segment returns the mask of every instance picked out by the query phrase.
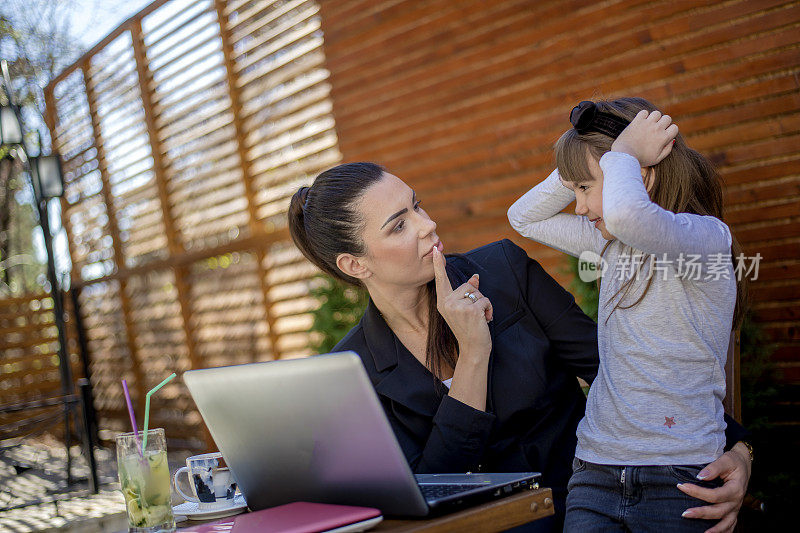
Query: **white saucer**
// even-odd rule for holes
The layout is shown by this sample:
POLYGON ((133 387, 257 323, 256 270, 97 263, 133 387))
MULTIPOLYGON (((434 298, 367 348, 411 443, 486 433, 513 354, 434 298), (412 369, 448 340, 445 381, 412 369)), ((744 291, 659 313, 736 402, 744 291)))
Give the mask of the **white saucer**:
POLYGON ((198 503, 188 501, 172 507, 174 515, 182 515, 186 517, 190 520, 206 520, 225 517, 235 515, 244 511, 247 506, 245 499, 242 494, 236 494, 232 505, 220 508, 206 509, 200 509, 198 503))

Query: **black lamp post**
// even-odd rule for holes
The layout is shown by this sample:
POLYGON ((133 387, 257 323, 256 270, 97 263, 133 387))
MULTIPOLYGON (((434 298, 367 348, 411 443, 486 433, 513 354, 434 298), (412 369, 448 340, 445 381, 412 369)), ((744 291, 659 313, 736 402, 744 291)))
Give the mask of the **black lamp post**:
MULTIPOLYGON (((7 146, 20 159, 30 176, 47 258, 47 278, 50 284, 55 323, 58 336, 58 355, 62 394, 64 399, 65 442, 67 454, 67 485, 72 484, 70 447, 71 443, 70 428, 70 412, 76 400, 74 394, 75 390, 70 363, 66 348, 67 344, 63 296, 56 272, 49 216, 49 200, 63 196, 64 184, 60 158, 57 154, 29 157, 23 141, 22 123, 19 110, 13 101, 10 78, 6 61, 2 60, 0 64, 7 103, 0 97, 0 146, 7 146)), ((92 474, 90 481, 92 492, 97 492, 97 478, 93 452, 89 441, 88 457, 92 474)), ((85 420, 87 439, 89 435, 89 427, 85 420)))
POLYGON ((69 359, 66 350, 66 337, 65 333, 63 297, 56 273, 49 216, 49 200, 61 197, 63 193, 63 179, 58 155, 45 156, 30 157, 26 165, 29 171, 34 192, 35 201, 43 234, 47 260, 47 277, 50 284, 54 307, 55 320, 58 332, 59 346, 58 352, 62 382, 62 391, 64 395, 74 394, 74 387, 69 359))
POLYGON ((7 103, 0 101, 0 144, 11 147, 30 175, 40 224, 42 228, 47 259, 47 275, 54 304, 54 311, 59 343, 58 354, 62 385, 62 393, 66 396, 74 392, 71 369, 66 351, 66 342, 63 301, 56 273, 52 245, 52 236, 50 231, 48 201, 63 195, 63 180, 60 161, 58 155, 29 157, 23 143, 22 126, 19 111, 13 101, 10 78, 6 61, 4 59, 0 64, 3 80, 6 91, 7 103))

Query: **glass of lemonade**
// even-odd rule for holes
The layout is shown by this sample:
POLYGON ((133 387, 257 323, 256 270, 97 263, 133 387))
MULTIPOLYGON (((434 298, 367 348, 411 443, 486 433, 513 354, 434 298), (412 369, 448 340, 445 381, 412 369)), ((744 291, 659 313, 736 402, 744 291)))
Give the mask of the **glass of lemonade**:
POLYGON ((116 439, 119 481, 126 505, 130 533, 142 533, 171 532, 176 529, 171 502, 171 484, 167 456, 166 441, 163 428, 148 430, 147 447, 141 456, 135 435, 131 433, 119 434, 116 439))

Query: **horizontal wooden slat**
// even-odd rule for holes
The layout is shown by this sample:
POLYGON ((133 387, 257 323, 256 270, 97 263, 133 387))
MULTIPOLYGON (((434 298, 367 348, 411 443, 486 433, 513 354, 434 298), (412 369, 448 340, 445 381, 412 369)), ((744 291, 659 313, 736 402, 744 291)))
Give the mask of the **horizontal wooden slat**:
MULTIPOLYGON (((157 109, 154 114, 157 118, 158 128, 163 129, 173 126, 177 122, 190 118, 200 109, 206 109, 210 106, 221 101, 224 102, 228 101, 226 92, 224 87, 215 87, 214 91, 208 90, 201 92, 202 98, 195 97, 193 102, 188 98, 166 107, 157 109)), ((164 140, 174 142, 174 140, 168 137, 164 140)))
MULTIPOLYGON (((194 63, 220 55, 221 55, 221 48, 208 46, 212 43, 219 40, 219 36, 217 31, 213 31, 204 39, 197 42, 191 42, 189 47, 174 56, 170 54, 169 59, 163 62, 152 65, 154 79, 161 81, 174 77, 192 67, 190 66, 184 66, 181 68, 171 68, 187 58, 192 57, 194 63), (205 47, 205 54, 201 57, 197 57, 198 52, 205 47)), ((216 22, 214 21, 196 31, 200 31, 209 29, 214 30, 216 22)))
POLYGON ((202 181, 199 185, 193 185, 191 189, 187 188, 175 188, 171 193, 171 197, 176 203, 188 199, 192 196, 220 189, 236 183, 241 179, 240 171, 235 169, 227 172, 218 172, 211 176, 207 179, 202 181))
POLYGON ((205 9, 201 9, 196 12, 178 24, 169 28, 168 31, 163 31, 163 34, 151 40, 146 37, 146 45, 150 48, 157 48, 165 40, 171 37, 178 33, 189 25, 195 22, 198 18, 209 15, 209 11, 205 9))
MULTIPOLYGON (((289 75, 285 71, 291 72, 296 69, 303 71, 310 68, 310 64, 296 64, 305 56, 322 56, 319 52, 322 42, 320 38, 310 38, 305 40, 302 44, 295 47, 283 54, 278 58, 271 62, 266 62, 264 66, 255 69, 238 78, 239 87, 243 89, 254 82, 270 75, 274 78, 284 79, 288 79, 289 75)), ((266 86, 270 86, 276 83, 271 80, 266 82, 266 86)), ((313 58, 309 60, 313 63, 313 58)))
POLYGON ((197 78, 195 82, 186 86, 189 89, 180 88, 170 92, 157 93, 153 98, 154 109, 157 113, 163 108, 185 100, 202 93, 218 85, 224 84, 226 80, 221 71, 222 65, 214 64, 198 72, 193 72, 197 78), (212 75, 216 70, 221 74, 212 75))
MULTIPOLYGON (((215 161, 221 159, 235 152, 235 144, 233 140, 228 139, 224 139, 217 143, 210 149, 203 150, 203 154, 208 160, 215 161)), ((169 166, 170 172, 179 172, 196 166, 197 162, 185 157, 185 158, 169 161, 169 166)))
POLYGON ((92 78, 91 82, 92 88, 105 102, 113 101, 124 96, 130 91, 135 88, 135 78, 136 74, 132 56, 127 58, 127 64, 122 68, 115 69, 108 73, 106 77, 100 78, 92 78))
POLYGON ((312 20, 304 23, 302 26, 298 26, 296 21, 290 21, 283 27, 278 28, 260 37, 259 41, 252 43, 253 48, 258 48, 255 52, 244 56, 236 65, 236 69, 240 72, 286 48, 299 42, 320 29, 320 24, 318 20, 312 20))
POLYGON ((99 113, 104 120, 110 120, 115 114, 123 114, 126 112, 136 112, 140 110, 141 106, 141 102, 139 92, 132 90, 124 92, 110 107, 100 109, 99 113))
POLYGON ((201 112, 188 113, 188 114, 165 127, 160 129, 160 134, 169 139, 165 144, 165 151, 174 144, 181 144, 192 140, 197 137, 209 134, 225 126, 231 122, 230 113, 230 104, 224 101, 212 106, 208 106, 201 112))
MULTIPOLYGON (((196 9, 199 11, 206 12, 210 3, 208 0, 201 0, 188 5, 184 9, 180 10, 175 16, 165 18, 159 23, 154 22, 154 18, 157 19, 157 15, 152 15, 147 21, 147 30, 146 35, 157 37, 162 35, 167 36, 171 35, 182 23, 186 19, 182 17, 190 18, 193 13, 192 9, 196 9)), ((140 20, 145 17, 141 17, 140 20)))
POLYGON ((241 27, 238 31, 234 32, 232 37, 235 42, 247 41, 246 45, 236 47, 236 53, 240 56, 258 47, 275 36, 285 32, 287 28, 300 23, 317 14, 319 9, 315 3, 308 0, 292 0, 273 10, 269 16, 264 16, 257 19, 252 24, 241 27), (280 25, 272 28, 262 34, 260 30, 286 14, 302 7, 300 11, 282 20, 280 25))

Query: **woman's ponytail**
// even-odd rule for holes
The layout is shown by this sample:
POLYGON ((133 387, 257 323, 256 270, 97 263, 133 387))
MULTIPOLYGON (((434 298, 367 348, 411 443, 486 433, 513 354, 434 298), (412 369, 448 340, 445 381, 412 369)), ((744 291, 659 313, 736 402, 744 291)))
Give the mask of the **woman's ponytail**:
POLYGON ((298 189, 291 198, 288 213, 288 222, 290 234, 295 244, 302 253, 306 257, 319 267, 319 261, 315 259, 309 245, 305 225, 305 217, 304 210, 310 189, 307 185, 298 189))
POLYGON ((295 244, 305 257, 324 272, 335 278, 354 285, 359 285, 360 281, 343 273, 336 265, 336 258, 343 253, 350 253, 354 255, 362 255, 366 252, 360 234, 361 218, 356 211, 358 201, 367 188, 381 179, 384 171, 382 167, 375 163, 347 163, 330 169, 318 175, 311 186, 300 187, 291 198, 288 213, 288 222, 290 234, 295 244))

